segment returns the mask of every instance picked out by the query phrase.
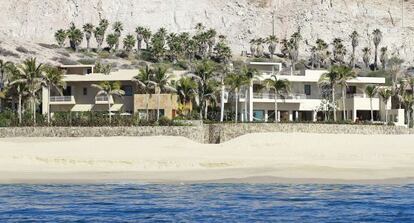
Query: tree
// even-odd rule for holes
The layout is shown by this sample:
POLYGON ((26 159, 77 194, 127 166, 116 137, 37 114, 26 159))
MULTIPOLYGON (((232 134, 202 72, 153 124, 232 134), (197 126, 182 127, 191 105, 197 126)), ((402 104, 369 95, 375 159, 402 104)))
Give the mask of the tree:
POLYGON ((146 116, 147 122, 149 119, 149 99, 150 95, 153 91, 155 89, 156 83, 152 80, 153 78, 154 71, 155 70, 151 69, 147 64, 146 67, 139 70, 139 72, 137 76, 135 76, 133 80, 138 86, 146 95, 146 116))
POLYGON ((152 46, 150 49, 152 55, 156 61, 162 61, 165 55, 166 51, 165 47, 166 41, 166 31, 164 28, 160 28, 152 37, 151 40, 152 46))
POLYGON ((81 30, 76 27, 74 23, 71 23, 71 25, 67 32, 68 37, 70 41, 70 44, 71 48, 77 52, 79 47, 82 42, 83 38, 83 34, 81 30))
POLYGON ((333 52, 334 60, 341 65, 343 64, 346 53, 347 52, 345 47, 342 42, 343 42, 342 39, 338 38, 335 38, 333 42, 333 46, 334 46, 333 52))
POLYGON ((103 42, 105 37, 105 29, 101 27, 97 27, 94 29, 94 33, 97 44, 97 52, 100 52, 102 47, 103 42))
POLYGON ((273 60, 273 55, 274 55, 276 50, 276 46, 278 41, 277 37, 274 35, 270 35, 266 40, 267 45, 268 43, 268 48, 270 55, 270 56, 273 60))
POLYGON ((326 66, 326 61, 328 57, 327 53, 328 51, 328 45, 325 41, 321 39, 317 39, 316 42, 316 48, 317 54, 316 52, 318 64, 318 69, 321 69, 322 66, 326 66))
POLYGON ((63 78, 63 71, 55 67, 50 66, 46 66, 42 69, 44 69, 43 78, 43 83, 47 89, 48 91, 48 105, 47 103, 48 108, 47 119, 48 123, 50 123, 50 104, 49 100, 50 100, 51 89, 53 88, 57 90, 60 94, 62 94, 61 89, 62 89, 64 85, 63 78))
POLYGON ((197 84, 194 80, 189 77, 181 77, 183 78, 179 79, 175 87, 179 97, 180 103, 184 105, 185 108, 188 108, 189 106, 195 98, 197 95, 197 84))
POLYGON ((150 48, 150 44, 149 44, 152 34, 151 30, 148 28, 146 28, 142 31, 143 39, 146 45, 146 49, 149 49, 150 48))
POLYGON ((136 38, 137 36, 137 52, 139 53, 142 47, 142 42, 144 38, 144 35, 143 34, 145 30, 145 28, 141 26, 138 26, 135 31, 137 35, 136 38))
POLYGON ((55 36, 54 34, 55 39, 58 44, 60 48, 63 48, 65 44, 66 38, 67 40, 68 35, 67 31, 62 29, 58 29, 60 30, 56 31, 55 36))
MULTIPOLYGON (((8 79, 6 73, 7 75, 7 70, 8 72, 11 65, 12 67, 13 63, 8 61, 6 62, 0 59, 0 93, 4 93, 3 92, 5 85, 8 81, 7 81, 8 79)), ((0 98, 0 113, 3 109, 2 102, 2 98, 0 98)))
POLYGON ((238 110, 239 98, 239 94, 241 87, 245 86, 245 85, 249 84, 249 80, 246 77, 246 76, 239 73, 231 73, 226 77, 225 81, 226 85, 233 91, 234 91, 235 109, 235 121, 237 124, 238 120, 238 110))
POLYGON ((368 85, 367 87, 366 85, 365 92, 370 99, 370 103, 371 117, 371 123, 375 122, 374 121, 373 104, 373 98, 377 95, 378 87, 374 85, 368 85))
POLYGON ((85 34, 85 36, 87 43, 87 51, 90 52, 90 40, 92 36, 92 34, 94 30, 94 28, 93 24, 89 23, 88 23, 83 26, 83 30, 85 34))
POLYGON ((108 45, 111 52, 112 52, 116 51, 115 47, 118 42, 119 42, 119 36, 115 34, 108 34, 107 39, 106 37, 106 41, 108 45))
POLYGON ((155 91, 158 96, 157 99, 157 121, 159 121, 160 115, 160 97, 161 93, 166 92, 176 92, 176 89, 170 85, 171 76, 167 67, 159 65, 154 70, 153 81, 155 84, 155 91))
POLYGON ((392 91, 388 88, 384 87, 385 88, 381 88, 378 92, 379 95, 383 101, 385 105, 385 124, 388 124, 388 102, 392 95, 392 91))
POLYGON ((263 38, 260 38, 256 40, 256 53, 258 57, 263 57, 264 53, 264 48, 263 43, 264 45, 265 41, 263 38))
POLYGON ((275 74, 270 78, 265 80, 266 86, 269 89, 273 89, 274 91, 274 98, 275 118, 275 122, 276 124, 279 120, 278 119, 278 104, 277 99, 278 101, 278 96, 284 97, 283 93, 286 94, 290 92, 291 86, 289 81, 285 79, 278 79, 276 75, 275 74))
POLYGON ((412 126, 412 121, 411 123, 412 118, 413 106, 414 102, 414 98, 412 94, 406 94, 404 97, 404 101, 403 99, 404 104, 407 114, 407 125, 410 129, 412 126))
MULTIPOLYGON (((249 89, 246 89, 245 98, 245 119, 248 120, 252 121, 252 119, 247 119, 248 113, 250 113, 250 117, 252 118, 253 116, 252 112, 248 112, 248 108, 247 103, 248 101, 250 106, 252 103, 251 104, 252 101, 250 100, 253 96, 250 95, 250 92, 253 92, 253 81, 259 77, 260 75, 260 74, 256 69, 248 67, 247 65, 243 65, 238 71, 241 75, 245 76, 248 81, 249 81, 249 86, 248 84, 249 89), (249 99, 246 98, 248 97, 249 99)), ((252 111, 253 111, 253 107, 249 109, 252 111)))
POLYGON ((23 97, 27 95, 28 94, 25 81, 21 81, 21 80, 23 76, 20 70, 13 63, 12 65, 8 67, 8 68, 10 75, 8 78, 9 79, 9 83, 7 87, 9 92, 14 92, 17 94, 18 98, 18 116, 19 124, 23 123, 22 122, 22 103, 23 97))
POLYGON ((206 33, 208 41, 207 39, 207 42, 209 50, 209 54, 211 57, 211 55, 213 51, 215 43, 216 45, 216 41, 217 31, 214 29, 208 29, 206 33))
POLYGON ((382 65, 382 69, 385 70, 387 68, 388 58, 388 49, 387 47, 383 47, 379 50, 381 51, 380 57, 380 61, 382 65))
POLYGON ((365 65, 365 68, 368 69, 369 69, 370 65, 371 49, 367 47, 365 47, 365 49, 364 47, 362 51, 363 53, 363 61, 365 65))
POLYGON ((374 67, 377 71, 378 67, 378 47, 382 40, 383 36, 382 37, 382 33, 379 29, 375 29, 372 34, 373 36, 373 40, 375 48, 375 54, 374 67))
POLYGON ((251 39, 250 42, 250 48, 251 56, 254 57, 256 56, 256 50, 257 40, 255 39, 251 39))
POLYGON ((130 53, 135 45, 136 43, 135 37, 132 35, 128 35, 124 38, 123 42, 124 48, 126 52, 130 53))
POLYGON ((122 90, 121 89, 121 84, 119 81, 113 82, 105 81, 98 84, 92 84, 91 86, 96 88, 98 89, 97 96, 102 96, 102 95, 107 97, 108 105, 109 124, 111 124, 112 119, 111 104, 111 98, 113 98, 115 96, 121 97, 122 98, 125 94, 126 93, 122 90))
POLYGON ((200 120, 204 119, 203 118, 203 111, 205 111, 205 106, 207 106, 207 99, 211 96, 208 92, 209 88, 209 86, 215 85, 216 79, 215 80, 216 76, 217 67, 215 63, 209 60, 202 60, 202 61, 195 64, 195 65, 189 73, 187 73, 187 76, 191 77, 198 85, 198 97, 196 101, 198 103, 200 120))
POLYGON ((350 68, 346 66, 339 66, 334 68, 338 74, 339 76, 338 84, 341 86, 342 99, 343 115, 343 119, 345 120, 347 119, 346 110, 346 90, 348 87, 348 81, 353 79, 356 78, 356 73, 350 68))
POLYGON ((116 52, 119 48, 119 40, 121 36, 121 32, 123 31, 123 26, 122 22, 118 21, 114 23, 112 29, 113 27, 114 34, 118 37, 117 40, 116 44, 115 45, 115 50, 116 52))
POLYGON ((359 43, 359 35, 357 31, 352 31, 354 32, 350 35, 352 48, 351 63, 351 67, 354 68, 355 68, 355 57, 356 59, 355 55, 356 49, 358 47, 359 43))
POLYGON ((320 77, 319 81, 319 85, 322 87, 326 87, 326 86, 330 87, 331 91, 331 99, 333 106, 334 119, 335 123, 337 121, 336 108, 337 108, 336 103, 335 94, 336 96, 336 86, 338 85, 340 78, 340 76, 338 72, 338 67, 336 66, 334 66, 329 69, 329 72, 325 73, 320 77))
POLYGON ((33 123, 36 124, 36 109, 37 97, 37 93, 41 88, 44 83, 42 76, 43 76, 43 64, 37 64, 36 58, 31 58, 24 61, 23 64, 18 67, 19 71, 17 74, 20 75, 9 85, 25 85, 26 90, 28 95, 31 100, 32 109, 33 115, 33 123))

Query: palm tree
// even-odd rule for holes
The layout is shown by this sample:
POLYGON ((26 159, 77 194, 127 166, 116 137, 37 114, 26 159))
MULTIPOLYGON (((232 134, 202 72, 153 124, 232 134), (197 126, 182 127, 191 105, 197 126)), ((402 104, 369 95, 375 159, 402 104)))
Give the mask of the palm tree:
POLYGON ((258 57, 263 57, 264 52, 264 48, 263 43, 264 45, 265 41, 263 38, 260 38, 256 40, 256 53, 258 57))
POLYGON ((54 34, 55 38, 55 39, 58 44, 60 48, 64 47, 66 39, 67 39, 68 34, 66 30, 60 29, 57 31, 56 30, 55 36, 54 34))
POLYGON ((142 42, 144 38, 144 35, 143 34, 145 30, 145 28, 141 26, 138 26, 135 31, 137 35, 136 37, 137 39, 137 52, 139 53, 142 47, 142 42))
POLYGON ((26 83, 23 81, 19 81, 21 80, 23 76, 20 70, 13 64, 8 68, 10 73, 10 77, 8 77, 9 81, 8 88, 13 88, 13 89, 18 96, 18 116, 19 124, 23 123, 22 122, 22 100, 24 95, 25 97, 28 93, 26 87, 26 83))
POLYGON ((99 27, 100 27, 105 31, 106 31, 109 25, 109 21, 106 19, 101 19, 99 23, 99 27))
POLYGON ((256 39, 251 39, 250 42, 250 48, 251 56, 254 57, 255 57, 256 53, 256 49, 257 41, 256 39))
POLYGON ((147 65, 145 66, 147 67, 140 69, 138 75, 133 78, 133 81, 137 83, 138 87, 146 94, 146 116, 147 122, 149 119, 149 99, 150 95, 153 91, 155 88, 156 84, 153 80, 154 70, 152 69, 147 65))
POLYGON ((94 31, 94 27, 93 24, 89 23, 88 23, 83 26, 83 30, 85 34, 86 42, 87 40, 87 51, 90 52, 90 40, 92 36, 92 32, 94 31))
POLYGON ((100 52, 102 47, 103 42, 105 37, 105 29, 103 27, 99 26, 94 29, 94 33, 97 44, 97 52, 100 52))
POLYGON ((114 23, 112 29, 113 27, 114 34, 118 37, 117 40, 116 44, 115 45, 115 50, 117 51, 119 48, 119 40, 121 36, 121 32, 123 31, 123 26, 122 22, 118 21, 114 23))
POLYGON ((102 96, 102 95, 107 97, 108 105, 109 124, 111 124, 112 118, 111 106, 111 102, 110 98, 111 98, 114 96, 118 96, 122 98, 125 94, 126 93, 122 90, 121 89, 121 84, 119 81, 113 82, 104 81, 99 84, 92 84, 91 86, 96 88, 98 89, 97 96, 102 96))
POLYGON ((334 119, 335 123, 337 121, 336 108, 336 101, 335 97, 336 93, 336 86, 338 85, 340 78, 340 76, 337 70, 338 70, 338 66, 334 66, 330 68, 329 72, 325 73, 321 76, 319 80, 319 84, 321 87, 328 86, 330 87, 331 91, 331 98, 333 106, 333 111, 334 119))
POLYGON ((403 101, 406 109, 407 115, 407 125, 410 129, 412 126, 411 127, 412 123, 411 121, 412 119, 413 106, 414 102, 414 98, 412 94, 406 94, 403 101))
POLYGON ((325 61, 327 58, 328 57, 326 53, 327 53, 328 45, 325 41, 321 39, 317 39, 316 42, 316 47, 318 63, 318 69, 321 69, 322 65, 325 65, 325 61))
POLYGON ((124 48, 126 52, 130 53, 135 45, 136 44, 136 40, 134 36, 132 35, 128 35, 124 38, 123 42, 124 48))
POLYGON ((50 106, 49 99, 50 101, 51 88, 55 88, 60 94, 62 94, 61 89, 62 89, 64 85, 63 78, 63 71, 55 67, 50 66, 46 66, 45 68, 44 66, 43 81, 45 86, 47 87, 48 91, 48 101, 47 99, 48 105, 47 103, 48 108, 47 119, 48 123, 50 123, 50 106))
POLYGON ((381 51, 380 57, 380 61, 382 65, 382 69, 385 70, 387 67, 388 57, 387 52, 388 54, 388 49, 387 47, 383 47, 379 50, 381 51))
POLYGON ((158 94, 157 101, 157 121, 159 121, 160 115, 160 99, 161 93, 166 92, 176 92, 176 89, 170 85, 170 81, 172 77, 169 72, 167 67, 163 66, 157 66, 154 70, 153 81, 155 84, 155 89, 157 96, 158 94))
MULTIPOLYGON (((245 119, 248 120, 253 121, 249 118, 250 119, 247 118, 248 114, 249 113, 250 113, 250 117, 253 117, 253 114, 250 112, 248 112, 248 104, 247 104, 249 101, 249 105, 252 106, 252 101, 250 100, 252 97, 249 92, 253 92, 253 84, 254 80, 258 78, 260 75, 260 74, 256 69, 248 67, 247 65, 243 65, 239 71, 240 74, 246 77, 246 78, 249 82, 248 89, 246 89, 245 98, 245 119), (247 99, 248 97, 249 99, 249 100, 247 99)), ((249 110, 253 111, 253 107, 249 110)))
POLYGON ((149 49, 150 48, 150 44, 149 44, 152 34, 151 30, 149 28, 145 28, 142 33, 143 39, 146 45, 146 49, 149 49))
POLYGON ((370 65, 371 49, 367 47, 365 47, 365 49, 364 47, 362 51, 363 53, 363 61, 365 65, 366 69, 369 69, 370 65))
POLYGON ((197 82, 198 86, 198 96, 197 101, 199 108, 199 116, 201 121, 203 118, 203 111, 205 111, 205 106, 207 106, 207 99, 212 96, 208 93, 209 87, 209 86, 214 85, 215 85, 214 82, 216 82, 216 73, 217 67, 215 63, 210 60, 201 60, 203 61, 197 63, 187 75, 197 82))
POLYGON ((353 79, 356 78, 356 73, 350 68, 346 66, 339 66, 337 67, 336 68, 336 72, 338 73, 339 77, 338 83, 341 87, 342 97, 343 117, 343 121, 347 119, 346 110, 346 90, 348 86, 348 81, 353 79))
POLYGON ((355 68, 355 57, 356 59, 355 55, 356 49, 358 47, 359 43, 359 35, 357 31, 353 31, 351 35, 350 34, 352 48, 351 63, 351 67, 354 68, 355 68))
POLYGON ((276 75, 271 75, 273 76, 269 79, 267 79, 265 80, 266 86, 268 89, 273 89, 275 93, 274 96, 275 119, 275 123, 279 122, 278 117, 278 104, 277 99, 278 101, 278 96, 284 97, 283 93, 286 94, 290 92, 290 83, 288 80, 282 79, 278 79, 276 75))
POLYGON ((267 45, 268 43, 269 54, 270 52, 270 56, 273 60, 273 56, 275 53, 276 49, 276 45, 278 41, 277 37, 274 35, 269 36, 266 40, 267 45))
POLYGON ((70 44, 71 48, 77 52, 78 52, 78 49, 83 39, 83 34, 81 30, 76 27, 74 23, 71 23, 71 25, 67 32, 68 37, 70 41, 70 44))
POLYGON ((370 99, 370 103, 371 117, 371 123, 375 122, 374 121, 373 104, 373 98, 377 95, 378 87, 374 85, 368 85, 365 90, 365 92, 370 99))
POLYGON ((388 102, 392 95, 392 90, 388 89, 390 88, 383 87, 385 88, 381 88, 378 92, 379 95, 382 99, 385 105, 385 124, 388 124, 388 102))
POLYGON ((216 41, 217 31, 214 29, 209 29, 208 31, 207 29, 207 33, 206 31, 208 41, 207 42, 209 49, 209 54, 211 57, 212 52, 214 48, 215 43, 216 45, 216 41))
POLYGON ((238 120, 238 112, 239 96, 239 92, 241 88, 242 87, 248 84, 249 84, 249 80, 247 79, 245 75, 240 74, 236 73, 231 73, 226 77, 225 81, 226 85, 228 85, 233 92, 234 90, 235 108, 235 121, 237 124, 238 120))
POLYGON ((375 56, 374 65, 375 69, 378 69, 378 47, 383 38, 382 33, 379 29, 375 29, 372 34, 373 36, 373 40, 375 48, 375 56))
POLYGON ((106 37, 106 41, 108 45, 111 52, 117 51, 116 50, 115 45, 116 47, 116 45, 119 41, 119 36, 115 34, 108 34, 107 39, 106 37))
POLYGON ((342 39, 338 38, 335 38, 333 42, 334 49, 333 52, 334 60, 340 64, 341 65, 343 64, 344 58, 346 54, 346 50, 345 47, 342 42, 342 39))
POLYGON ((43 70, 43 64, 37 64, 36 58, 32 58, 24 61, 23 64, 18 67, 19 71, 19 78, 13 81, 10 85, 15 85, 24 84, 29 97, 31 100, 33 116, 33 123, 36 124, 36 111, 37 93, 41 88, 44 83, 42 76, 43 70))
MULTIPOLYGON (((8 79, 6 75, 8 73, 5 71, 8 71, 10 67, 11 66, 13 65, 12 62, 6 61, 8 62, 4 62, 1 58, 0 61, 0 92, 3 92, 5 85, 8 81, 6 80, 8 79)), ((0 97, 0 113, 3 109, 2 104, 2 100, 0 97)))
POLYGON ((188 77, 182 77, 177 83, 175 89, 176 87, 176 90, 180 99, 181 104, 183 104, 186 108, 191 107, 192 100, 196 97, 197 93, 197 84, 195 81, 188 77))

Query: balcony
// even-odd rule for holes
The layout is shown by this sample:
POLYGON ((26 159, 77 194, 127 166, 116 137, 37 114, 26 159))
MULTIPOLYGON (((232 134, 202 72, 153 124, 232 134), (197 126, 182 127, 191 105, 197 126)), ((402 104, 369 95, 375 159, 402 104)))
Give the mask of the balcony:
POLYGON ((103 95, 99 96, 96 96, 95 99, 95 104, 99 105, 100 104, 112 104, 114 103, 113 98, 114 97, 110 96, 109 97, 105 95, 101 96, 103 95))
POLYGON ((52 105, 71 105, 76 104, 74 96, 50 96, 49 103, 52 105))
MULTIPOLYGON (((289 93, 291 94, 280 96, 279 94, 278 99, 278 101, 283 102, 297 102, 298 100, 317 99, 321 99, 314 96, 306 95, 307 94, 293 93, 289 93)), ((254 93, 253 96, 254 101, 263 102, 273 102, 275 98, 275 94, 273 93, 265 92, 263 93, 254 93)), ((246 93, 242 92, 239 95, 239 99, 242 101, 246 100, 245 99, 245 94, 246 93)), ((229 100, 234 100, 234 93, 230 93, 228 101, 229 100)))

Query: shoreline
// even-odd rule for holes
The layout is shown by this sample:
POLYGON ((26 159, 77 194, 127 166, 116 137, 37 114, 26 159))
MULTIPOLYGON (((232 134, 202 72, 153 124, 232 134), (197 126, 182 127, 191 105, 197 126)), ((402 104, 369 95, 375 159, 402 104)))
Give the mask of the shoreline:
POLYGON ((169 137, 165 136, 139 137, 73 138, 0 138, 0 184, 60 184, 145 183, 169 184, 192 183, 241 183, 264 184, 270 183, 293 184, 414 184, 414 150, 411 145, 412 137, 408 135, 374 135, 287 133, 262 133, 246 135, 218 145, 211 145, 196 143, 183 137, 169 137))

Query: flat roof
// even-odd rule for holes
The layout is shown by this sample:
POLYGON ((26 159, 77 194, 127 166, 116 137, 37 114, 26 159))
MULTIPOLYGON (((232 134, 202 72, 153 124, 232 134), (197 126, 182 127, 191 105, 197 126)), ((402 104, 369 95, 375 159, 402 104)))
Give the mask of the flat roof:
POLYGON ((279 65, 279 66, 283 64, 279 62, 249 62, 250 65, 279 65))
POLYGON ((61 68, 86 68, 95 67, 95 65, 86 65, 82 64, 80 65, 60 65, 61 68))

